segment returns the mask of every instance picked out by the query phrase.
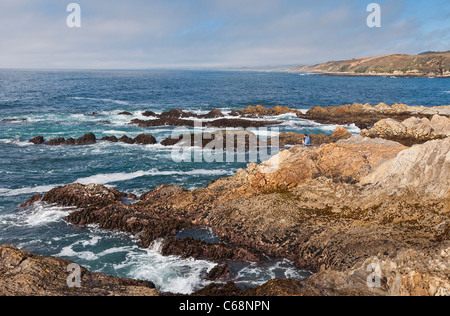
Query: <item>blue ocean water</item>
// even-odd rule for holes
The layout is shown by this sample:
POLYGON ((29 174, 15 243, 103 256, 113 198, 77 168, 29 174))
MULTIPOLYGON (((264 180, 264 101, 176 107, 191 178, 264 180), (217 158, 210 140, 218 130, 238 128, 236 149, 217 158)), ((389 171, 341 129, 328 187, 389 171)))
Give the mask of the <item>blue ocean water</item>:
MULTIPOLYGON (((450 104, 449 79, 362 77, 331 77, 275 72, 205 71, 56 71, 0 70, 0 245, 8 244, 42 255, 68 258, 92 270, 123 277, 151 280, 163 291, 189 293, 208 283, 202 277, 216 265, 210 262, 160 256, 157 243, 150 249, 139 249, 135 238, 126 234, 104 231, 95 227, 81 228, 66 223, 63 218, 74 210, 41 204, 25 210, 16 208, 35 193, 44 193, 55 187, 72 183, 98 183, 115 187, 124 192, 140 195, 162 184, 177 185, 192 189, 204 186, 219 177, 229 176, 246 166, 246 162, 174 162, 172 158, 173 148, 156 145, 147 146, 100 142, 94 145, 75 147, 63 146, 59 147, 35 146, 28 143, 29 139, 41 135, 47 139, 77 137, 92 132, 99 138, 112 135, 133 137, 148 132, 160 141, 172 135, 172 127, 141 128, 127 124, 132 118, 149 119, 142 116, 143 111, 161 112, 176 108, 202 114, 218 108, 225 113, 251 105, 286 106, 305 111, 314 106, 335 106, 355 102, 377 104, 381 102, 430 106, 450 104), (132 116, 117 115, 123 111, 131 112, 132 116)), ((236 263, 237 283, 246 286, 254 286, 276 277, 304 278, 307 274, 295 268, 291 262, 281 259, 268 261, 260 265, 236 263)), ((268 119, 284 121, 277 129, 259 130, 259 136, 272 136, 284 131, 331 134, 336 125, 325 125, 299 119, 291 114, 268 119)), ((359 134, 359 128, 348 125, 349 132, 359 134)))

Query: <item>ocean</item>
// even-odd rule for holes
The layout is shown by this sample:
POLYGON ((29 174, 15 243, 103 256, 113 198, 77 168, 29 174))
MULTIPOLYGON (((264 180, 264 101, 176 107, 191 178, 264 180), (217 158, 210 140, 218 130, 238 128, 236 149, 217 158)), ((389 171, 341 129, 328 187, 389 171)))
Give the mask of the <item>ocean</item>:
MULTIPOLYGON (((121 191, 140 195, 163 184, 179 185, 192 190, 203 186, 220 177, 232 176, 239 168, 245 168, 248 162, 174 162, 173 148, 160 145, 134 145, 104 142, 86 146, 34 146, 27 141, 34 137, 43 135, 46 139, 78 137, 91 132, 99 139, 105 136, 134 136, 150 133, 160 142, 173 134, 174 127, 141 128, 127 124, 133 119, 151 119, 142 115, 145 110, 160 113, 173 109, 205 114, 214 109, 220 109, 224 114, 253 105, 272 107, 278 105, 305 111, 314 106, 336 106, 357 102, 375 105, 379 103, 433 106, 450 104, 449 79, 362 77, 332 77, 282 72, 149 70, 145 71, 96 71, 0 70, 0 245, 12 245, 39 255, 60 257, 70 259, 94 271, 116 276, 153 281, 161 291, 189 294, 208 284, 203 276, 217 264, 208 261, 161 256, 158 241, 150 249, 140 249, 136 237, 123 233, 106 231, 95 227, 76 227, 63 220, 74 209, 40 204, 24 210, 17 207, 35 193, 44 193, 56 187, 72 183, 96 183, 115 187, 121 191), (131 116, 117 115, 124 111, 131 112, 131 116)), ((287 278, 302 279, 311 274, 295 267, 293 263, 281 258, 269 258, 261 263, 236 262, 231 266, 237 275, 235 282, 242 287, 254 287, 274 278, 287 278)), ((276 136, 279 132, 318 133, 331 134, 336 126, 299 119, 294 114, 267 118, 282 122, 276 129, 258 130, 260 136, 276 136)), ((180 235, 217 241, 212 231, 205 229, 181 232, 180 235)), ((346 127, 353 135, 361 132, 355 125, 346 127)), ((184 132, 192 131, 185 127, 184 132)))

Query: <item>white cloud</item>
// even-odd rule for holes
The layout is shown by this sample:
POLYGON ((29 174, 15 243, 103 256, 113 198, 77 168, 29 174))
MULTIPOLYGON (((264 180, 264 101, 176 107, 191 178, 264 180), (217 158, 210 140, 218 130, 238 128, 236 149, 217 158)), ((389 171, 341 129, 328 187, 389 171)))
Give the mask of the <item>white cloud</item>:
POLYGON ((367 28, 365 6, 358 2, 349 0, 339 2, 328 0, 314 1, 260 0, 177 0, 165 1, 161 0, 97 1, 79 0, 82 10, 82 28, 70 30, 65 23, 67 15, 64 2, 54 0, 14 0, 0 3, 0 67, 54 68, 130 68, 215 66, 220 67, 273 65, 280 64, 311 64, 329 60, 401 52, 409 53, 418 48, 437 43, 437 38, 444 38, 448 47, 448 35, 437 30, 423 34, 419 32, 420 26, 415 18, 406 16, 399 17, 405 8, 405 0, 390 1, 383 5, 383 28, 375 30, 367 28), (418 46, 418 37, 423 43, 418 46))

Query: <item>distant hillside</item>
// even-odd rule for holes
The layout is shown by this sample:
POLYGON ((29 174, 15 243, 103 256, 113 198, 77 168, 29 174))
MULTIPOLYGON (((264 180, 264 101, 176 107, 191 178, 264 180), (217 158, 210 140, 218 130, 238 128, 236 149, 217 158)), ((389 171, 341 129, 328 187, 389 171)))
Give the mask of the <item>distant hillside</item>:
POLYGON ((317 73, 351 75, 375 75, 416 76, 441 77, 450 77, 450 51, 448 52, 427 52, 420 55, 411 55, 399 54, 382 56, 365 58, 359 58, 342 61, 331 61, 326 63, 313 66, 294 67, 286 70, 293 71, 312 72, 317 73))

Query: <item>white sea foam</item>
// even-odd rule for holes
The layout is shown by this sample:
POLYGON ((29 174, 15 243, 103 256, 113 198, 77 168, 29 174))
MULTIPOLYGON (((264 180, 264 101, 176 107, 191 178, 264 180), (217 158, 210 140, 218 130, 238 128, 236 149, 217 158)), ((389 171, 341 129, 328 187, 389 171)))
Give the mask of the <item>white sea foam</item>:
POLYGON ((0 188, 0 196, 13 196, 25 194, 40 193, 42 193, 47 192, 56 187, 61 186, 59 185, 45 185, 47 186, 28 187, 24 188, 14 189, 0 188))
POLYGON ((65 247, 61 250, 62 251, 55 256, 58 257, 67 257, 74 258, 74 257, 89 261, 91 261, 99 259, 99 256, 90 251, 74 251, 72 247, 74 246, 72 245, 65 247))
MULTIPOLYGON (((107 184, 122 181, 126 181, 145 176, 169 176, 174 175, 191 176, 214 175, 220 176, 221 175, 233 175, 233 170, 215 170, 197 169, 189 171, 160 171, 157 169, 153 169, 146 171, 139 171, 131 173, 121 173, 99 174, 84 178, 80 178, 73 183, 88 184, 107 184)), ((37 193, 45 193, 57 187, 64 186, 64 184, 57 184, 53 185, 49 185, 14 189, 4 188, 0 188, 0 196, 13 196, 37 193)))
POLYGON ((114 265, 114 269, 119 272, 124 271, 129 278, 152 281, 160 291, 167 292, 185 294, 190 294, 196 290, 209 284, 211 282, 203 280, 203 276, 216 266, 217 264, 203 260, 183 259, 177 256, 162 256, 158 251, 147 249, 147 250, 136 252, 138 251, 128 253, 124 262, 120 264, 114 265))
POLYGON ((52 223, 57 222, 61 220, 75 210, 77 208, 69 207, 62 207, 53 205, 49 205, 44 203, 36 203, 31 207, 21 211, 11 214, 7 214, 0 216, 0 224, 7 226, 32 227, 43 226, 52 223))
POLYGON ((145 176, 159 176, 182 175, 188 175, 192 176, 203 175, 223 175, 227 174, 231 175, 233 173, 229 170, 214 170, 198 169, 190 171, 160 171, 157 169, 152 169, 147 171, 139 171, 131 173, 121 173, 99 174, 84 178, 81 178, 74 182, 84 184, 105 184, 122 181, 125 181, 145 176))
POLYGON ((20 139, 16 138, 12 139, 0 139, 0 143, 8 144, 12 144, 17 146, 24 147, 33 145, 33 144, 27 141, 21 141, 20 139))

